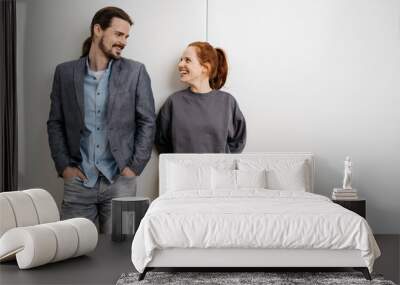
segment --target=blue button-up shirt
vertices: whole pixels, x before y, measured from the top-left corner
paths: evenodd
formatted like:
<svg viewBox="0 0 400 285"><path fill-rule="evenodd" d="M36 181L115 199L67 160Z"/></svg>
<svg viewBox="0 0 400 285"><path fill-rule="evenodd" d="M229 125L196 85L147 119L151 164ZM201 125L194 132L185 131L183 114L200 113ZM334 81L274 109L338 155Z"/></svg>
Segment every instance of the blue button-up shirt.
<svg viewBox="0 0 400 285"><path fill-rule="evenodd" d="M80 166L88 179L84 181L84 185L91 188L95 185L100 171L111 183L118 172L118 167L116 162L111 153L107 138L106 119L108 96L108 87L112 63L112 59L108 65L107 69L103 73L100 78L96 78L97 73L89 69L88 60L86 64L86 72L84 80L84 114L85 127L80 142L80 151L83 159Z"/></svg>

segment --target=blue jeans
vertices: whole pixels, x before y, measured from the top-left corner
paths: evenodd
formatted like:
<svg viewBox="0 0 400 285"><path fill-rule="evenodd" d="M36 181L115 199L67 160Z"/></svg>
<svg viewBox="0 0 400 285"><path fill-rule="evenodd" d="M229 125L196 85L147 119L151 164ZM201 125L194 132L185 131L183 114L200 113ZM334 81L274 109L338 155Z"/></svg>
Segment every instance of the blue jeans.
<svg viewBox="0 0 400 285"><path fill-rule="evenodd" d="M71 218L82 217L89 219L98 225L100 233L111 233L111 200L114 198L130 196L136 196L136 190L137 184L136 177L131 177L119 176L111 185L109 182L104 176L99 176L98 180L93 188L89 188L85 187L80 179L76 177L64 180L64 196L61 211L61 216L62 220Z"/></svg>

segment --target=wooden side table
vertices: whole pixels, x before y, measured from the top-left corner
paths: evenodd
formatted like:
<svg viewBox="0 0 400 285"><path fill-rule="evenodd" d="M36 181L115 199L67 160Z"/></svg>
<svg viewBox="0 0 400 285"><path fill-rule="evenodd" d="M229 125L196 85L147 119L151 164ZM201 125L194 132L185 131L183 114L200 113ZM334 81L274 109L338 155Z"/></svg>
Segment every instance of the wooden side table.
<svg viewBox="0 0 400 285"><path fill-rule="evenodd" d="M366 201L365 199L347 200L335 200L334 198L333 202L338 204L345 208L354 212L361 216L361 217L366 218Z"/></svg>
<svg viewBox="0 0 400 285"><path fill-rule="evenodd" d="M112 199L112 241L121 241L125 240L126 236L131 235L133 236L138 228L140 223L146 212L150 204L150 198L144 197L121 197Z"/></svg>

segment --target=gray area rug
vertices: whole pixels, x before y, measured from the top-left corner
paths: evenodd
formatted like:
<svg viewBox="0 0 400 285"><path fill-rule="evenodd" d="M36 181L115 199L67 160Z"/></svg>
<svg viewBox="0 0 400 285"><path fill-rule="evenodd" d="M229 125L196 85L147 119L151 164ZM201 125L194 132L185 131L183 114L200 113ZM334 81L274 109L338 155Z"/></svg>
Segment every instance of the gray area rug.
<svg viewBox="0 0 400 285"><path fill-rule="evenodd" d="M138 281L139 273L132 273L122 274L116 284L119 285L131 285L138 284L142 285L149 284L155 284L160 285L169 284L173 285L196 284L211 284L216 285L220 284L225 285L267 284L275 285L280 284L284 285L299 284L327 284L331 285L362 284L396 285L392 281L384 280L381 275L372 275L373 281L366 280L361 272L270 272L148 272L144 280Z"/></svg>

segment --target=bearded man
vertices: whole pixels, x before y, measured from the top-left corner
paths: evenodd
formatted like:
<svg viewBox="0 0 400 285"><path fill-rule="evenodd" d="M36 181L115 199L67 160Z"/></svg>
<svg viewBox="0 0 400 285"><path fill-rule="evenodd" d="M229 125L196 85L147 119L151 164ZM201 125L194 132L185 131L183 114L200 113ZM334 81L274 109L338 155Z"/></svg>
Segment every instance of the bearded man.
<svg viewBox="0 0 400 285"><path fill-rule="evenodd" d="M64 193L61 214L62 218L85 217L98 224L100 232L111 233L111 198L136 195L136 180L143 170L150 158L155 132L155 111L150 79L144 64L121 57L121 53L126 45L133 22L126 12L116 7L105 7L97 12L93 17L90 28L91 36L83 43L83 53L80 59L60 64L56 67L51 95L51 105L47 126L50 150L58 175L64 179Z"/></svg>

